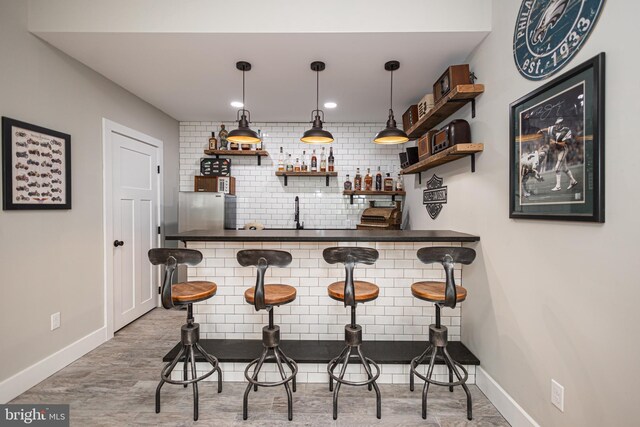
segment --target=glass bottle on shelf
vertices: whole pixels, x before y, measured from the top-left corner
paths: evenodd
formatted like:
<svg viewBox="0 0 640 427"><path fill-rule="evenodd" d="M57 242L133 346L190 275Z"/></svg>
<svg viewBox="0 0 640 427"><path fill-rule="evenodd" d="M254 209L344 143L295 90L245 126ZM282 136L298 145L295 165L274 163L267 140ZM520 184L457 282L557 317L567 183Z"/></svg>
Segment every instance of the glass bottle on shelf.
<svg viewBox="0 0 640 427"><path fill-rule="evenodd" d="M358 191L361 190L362 190L362 177L361 177L359 168L357 168L356 174L354 178L354 190Z"/></svg>
<svg viewBox="0 0 640 427"><path fill-rule="evenodd" d="M325 152L325 148L323 146L321 150L320 161L320 172L326 172L327 165Z"/></svg>
<svg viewBox="0 0 640 427"><path fill-rule="evenodd" d="M294 166L294 171L296 172L300 172L301 170L301 166L299 161L299 157L298 159L297 157Z"/></svg>
<svg viewBox="0 0 640 427"><path fill-rule="evenodd" d="M367 191L372 191L373 179L370 173L370 168L367 168L367 173L365 176L364 181L365 187L363 188Z"/></svg>
<svg viewBox="0 0 640 427"><path fill-rule="evenodd" d="M216 138L215 137L215 132L211 132L211 136L209 139L209 150L216 150L217 148L218 142Z"/></svg>
<svg viewBox="0 0 640 427"><path fill-rule="evenodd" d="M350 181L349 174L347 174L346 177L346 179L344 183L344 190L351 190L352 188L352 182Z"/></svg>
<svg viewBox="0 0 640 427"><path fill-rule="evenodd" d="M218 134L219 140L219 148L222 150L226 150L228 147L228 142L227 138L229 132L225 129L225 125L221 123L220 127L219 136Z"/></svg>
<svg viewBox="0 0 640 427"><path fill-rule="evenodd" d="M283 151L283 147L280 147L280 150L278 158L278 171L283 172L281 171L285 171L285 160Z"/></svg>
<svg viewBox="0 0 640 427"><path fill-rule="evenodd" d="M393 180L394 179L390 177L390 173L386 173L386 176L384 180L384 191L393 191L394 185Z"/></svg>
<svg viewBox="0 0 640 427"><path fill-rule="evenodd" d="M380 166L378 166L378 168L375 179L375 189L376 191L380 191L382 190L383 180Z"/></svg>
<svg viewBox="0 0 640 427"><path fill-rule="evenodd" d="M335 160L333 154L333 150L331 146L330 149L328 160L328 171L331 172L335 171L334 164Z"/></svg>
<svg viewBox="0 0 640 427"><path fill-rule="evenodd" d="M256 150L263 150L264 148L263 140L263 136L260 129L258 129L258 138L260 138L260 142L257 144L256 145Z"/></svg>
<svg viewBox="0 0 640 427"><path fill-rule="evenodd" d="M304 172L308 172L308 165L306 151L303 151L302 158L301 171Z"/></svg>
<svg viewBox="0 0 640 427"><path fill-rule="evenodd" d="M286 167L286 171L289 172L293 171L293 167L292 158L291 154L289 152L287 159L285 167Z"/></svg>
<svg viewBox="0 0 640 427"><path fill-rule="evenodd" d="M398 174L398 176L396 182L396 191L403 191L403 184L401 174Z"/></svg>
<svg viewBox="0 0 640 427"><path fill-rule="evenodd" d="M315 149L314 148L312 153L311 160L311 172L316 172L318 171L317 160Z"/></svg>

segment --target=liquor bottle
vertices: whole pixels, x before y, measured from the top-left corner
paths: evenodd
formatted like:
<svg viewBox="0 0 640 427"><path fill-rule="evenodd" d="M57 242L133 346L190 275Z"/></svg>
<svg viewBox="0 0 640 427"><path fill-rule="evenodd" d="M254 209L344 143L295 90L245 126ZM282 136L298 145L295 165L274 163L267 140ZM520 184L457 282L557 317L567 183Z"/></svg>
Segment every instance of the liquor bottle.
<svg viewBox="0 0 640 427"><path fill-rule="evenodd" d="M294 171L296 172L300 172L301 170L301 166L299 161L299 157L298 159L297 157L294 166Z"/></svg>
<svg viewBox="0 0 640 427"><path fill-rule="evenodd" d="M314 148L312 153L311 160L311 172L317 172L318 170L317 163L317 159L315 151L315 149Z"/></svg>
<svg viewBox="0 0 640 427"><path fill-rule="evenodd" d="M222 150L226 150L228 147L228 142L227 138L229 132L225 129L225 125L221 123L220 127L219 136L219 148Z"/></svg>
<svg viewBox="0 0 640 427"><path fill-rule="evenodd" d="M383 180L380 166L378 166L378 168L375 179L375 189L376 191L380 191L382 190Z"/></svg>
<svg viewBox="0 0 640 427"><path fill-rule="evenodd" d="M356 174L354 178L354 190L358 191L361 190L362 190L362 177L361 177L359 168L357 168Z"/></svg>
<svg viewBox="0 0 640 427"><path fill-rule="evenodd" d="M301 171L304 172L308 172L308 166L306 152L307 151L303 151L302 160Z"/></svg>
<svg viewBox="0 0 640 427"><path fill-rule="evenodd" d="M367 173L364 179L365 186L365 190L367 191L371 191L372 190L373 182L373 178L371 174L370 173L370 168L367 168Z"/></svg>
<svg viewBox="0 0 640 427"><path fill-rule="evenodd" d="M398 177L396 181L396 191L403 191L403 184L402 179L400 174L398 174Z"/></svg>
<svg viewBox="0 0 640 427"><path fill-rule="evenodd" d="M349 174L347 174L346 177L346 179L344 183L344 190L351 190L352 188L352 182L350 181Z"/></svg>
<svg viewBox="0 0 640 427"><path fill-rule="evenodd" d="M263 137L259 128L258 131L258 137L260 140L261 141L257 144L256 145L256 150L263 150L264 148Z"/></svg>
<svg viewBox="0 0 640 427"><path fill-rule="evenodd" d="M283 151L283 147L280 147L280 152L278 158L278 171L283 172L281 171L285 171L285 160Z"/></svg>
<svg viewBox="0 0 640 427"><path fill-rule="evenodd" d="M289 172L293 171L293 167L292 158L291 154L289 153L287 158L286 165L286 171Z"/></svg>
<svg viewBox="0 0 640 427"><path fill-rule="evenodd" d="M333 155L333 151L332 147L330 147L330 151L328 159L328 170L329 172L333 172L335 170L334 167L334 162L335 160Z"/></svg>
<svg viewBox="0 0 640 427"><path fill-rule="evenodd" d="M326 172L327 168L327 164L326 160L325 149L326 148L322 147L320 158L320 172Z"/></svg>
<svg viewBox="0 0 640 427"><path fill-rule="evenodd" d="M390 173L386 173L386 176L384 180L384 191L393 191L394 185L393 180L394 179L390 177Z"/></svg>
<svg viewBox="0 0 640 427"><path fill-rule="evenodd" d="M211 132L211 136L209 139L209 150L216 150L218 141L217 140L215 137L215 132Z"/></svg>

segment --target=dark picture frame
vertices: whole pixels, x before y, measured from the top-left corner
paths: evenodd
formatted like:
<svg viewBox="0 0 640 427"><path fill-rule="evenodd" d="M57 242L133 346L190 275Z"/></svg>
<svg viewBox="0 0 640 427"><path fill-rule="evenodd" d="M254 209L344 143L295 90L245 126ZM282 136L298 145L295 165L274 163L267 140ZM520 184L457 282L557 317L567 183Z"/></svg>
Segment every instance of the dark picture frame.
<svg viewBox="0 0 640 427"><path fill-rule="evenodd" d="M2 117L3 189L3 210L30 210L71 209L71 136L67 134L6 117Z"/></svg>
<svg viewBox="0 0 640 427"><path fill-rule="evenodd" d="M605 219L604 143L605 137L605 54L601 53L510 104L509 109L510 126L509 185L509 218L597 222L603 223Z"/></svg>

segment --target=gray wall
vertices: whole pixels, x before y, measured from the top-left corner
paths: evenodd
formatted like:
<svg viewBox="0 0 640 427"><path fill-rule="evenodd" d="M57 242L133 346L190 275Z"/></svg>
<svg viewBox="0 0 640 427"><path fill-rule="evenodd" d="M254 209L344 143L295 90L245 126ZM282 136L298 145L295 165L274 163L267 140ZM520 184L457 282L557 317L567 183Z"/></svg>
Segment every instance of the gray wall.
<svg viewBox="0 0 640 427"><path fill-rule="evenodd" d="M543 84L528 81L520 76L514 64L512 52L513 31L520 2L495 0L492 32L468 59L486 91L477 102L477 117L471 121L473 139L485 143L485 152L477 159L477 172L471 175L467 159L438 168L435 172L444 179L449 191L448 203L436 221L429 219L420 199L424 183L408 194L413 228L449 228L481 235L479 257L471 267L462 270L469 297L462 305L462 339L479 357L485 370L542 426L637 426L637 415L640 343L638 337L640 289L636 263L640 258L638 163L640 158L640 146L635 136L640 110L640 88L636 74L639 66L636 17L640 14L640 3L625 1L607 1L599 22L587 43L565 71L602 51L607 53L606 89L606 223L601 225L545 221L508 219L508 181L509 151L508 104ZM553 377L565 387L565 413L550 404L550 382ZM469 106L459 116L468 118Z"/></svg>
<svg viewBox="0 0 640 427"><path fill-rule="evenodd" d="M27 2L20 0L1 0L0 6L0 115L10 117L67 133L72 137L72 183L73 209L68 211L0 211L1 297L3 302L0 314L0 382L103 326L103 279L102 122L104 117L155 137L164 142L165 186L165 222L176 224L178 176L178 122L91 70L27 32ZM61 328L50 332L50 314L61 311Z"/></svg>

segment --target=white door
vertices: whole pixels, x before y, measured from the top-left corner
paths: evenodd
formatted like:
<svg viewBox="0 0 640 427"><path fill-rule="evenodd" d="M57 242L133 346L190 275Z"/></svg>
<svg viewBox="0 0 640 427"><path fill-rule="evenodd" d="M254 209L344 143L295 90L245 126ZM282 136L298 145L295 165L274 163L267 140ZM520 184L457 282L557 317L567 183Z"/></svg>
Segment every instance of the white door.
<svg viewBox="0 0 640 427"><path fill-rule="evenodd" d="M158 270L150 264L146 253L151 249L158 246L159 184L159 148L124 134L112 131L110 134L112 174L112 230L111 249L113 253L112 273L113 283L113 330L116 331L154 308L157 301Z"/></svg>

